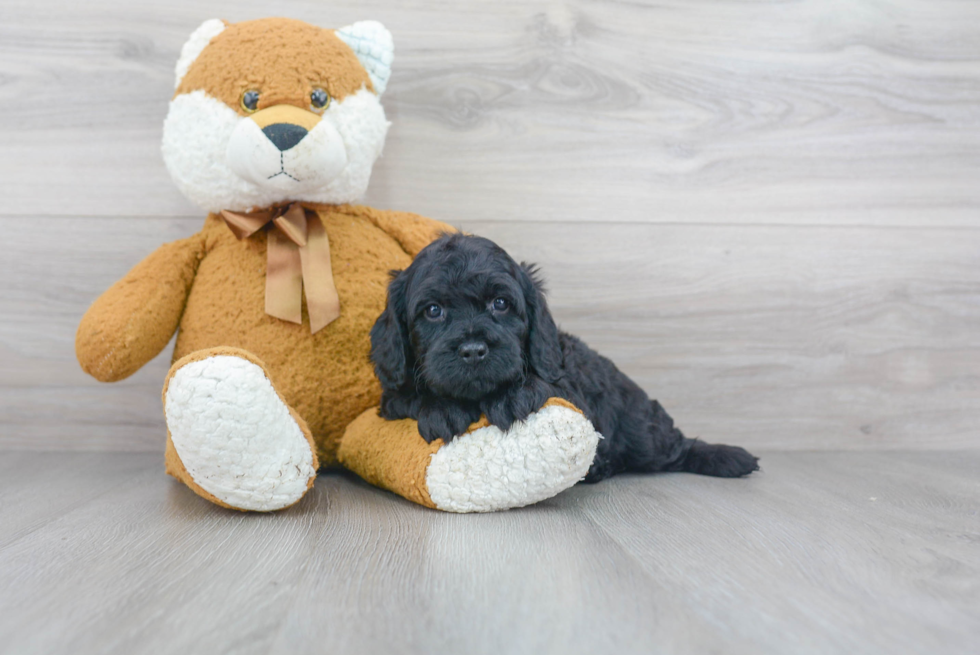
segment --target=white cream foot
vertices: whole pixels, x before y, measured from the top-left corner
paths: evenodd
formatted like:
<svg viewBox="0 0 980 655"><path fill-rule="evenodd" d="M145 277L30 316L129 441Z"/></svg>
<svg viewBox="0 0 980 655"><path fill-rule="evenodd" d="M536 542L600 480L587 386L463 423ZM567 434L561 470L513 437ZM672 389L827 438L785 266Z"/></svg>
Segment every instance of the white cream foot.
<svg viewBox="0 0 980 655"><path fill-rule="evenodd" d="M294 415L275 389L261 365L242 351L238 354L209 354L205 351L185 357L171 369L164 391L165 414L172 444L180 460L173 468L168 456L168 470L181 480L183 471L190 479L184 481L201 495L231 508L258 511L278 510L296 503L312 485L316 475L317 463L312 439L302 419ZM216 349L216 352L235 353L230 349Z"/></svg>
<svg viewBox="0 0 980 655"><path fill-rule="evenodd" d="M478 428L456 438L433 454L426 473L426 484L431 501L438 509L454 512L487 512L525 506L554 496L584 478L593 461L600 436L581 413L566 403L554 400L522 423L514 424L506 433L491 425Z"/></svg>

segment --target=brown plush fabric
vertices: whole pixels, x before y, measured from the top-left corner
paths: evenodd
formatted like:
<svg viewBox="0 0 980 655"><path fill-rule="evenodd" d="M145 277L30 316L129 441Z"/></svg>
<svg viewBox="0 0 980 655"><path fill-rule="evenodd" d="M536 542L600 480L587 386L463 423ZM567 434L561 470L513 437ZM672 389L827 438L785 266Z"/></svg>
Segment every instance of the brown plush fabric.
<svg viewBox="0 0 980 655"><path fill-rule="evenodd" d="M118 381L131 375L160 352L168 343L180 321L184 306L205 250L205 240L199 235L163 245L141 262L97 299L83 317L76 335L76 355L83 370L102 382Z"/></svg>
<svg viewBox="0 0 980 655"><path fill-rule="evenodd" d="M296 421L307 440L313 453L313 465L315 469L319 467L316 452L316 445L307 424L285 400L279 392L272 377L262 361L252 354L237 348L219 347L194 352L173 363L166 377L162 392L164 412L166 411L166 398L170 380L180 368L190 363L216 356L235 356L248 360L261 368L283 402L287 404L291 416ZM168 429L165 453L165 472L185 484L200 496L220 506L241 511L247 511L232 506L217 498L198 485L186 469L172 441L171 435ZM312 488L316 476L309 480L307 489Z"/></svg>
<svg viewBox="0 0 980 655"><path fill-rule="evenodd" d="M443 232L453 230L449 225L413 214L383 211L355 205L310 205L316 208L329 237L334 278L341 303L341 317L312 336L305 307L303 325L285 322L265 314L266 232L261 232L239 242L218 215L209 216L200 234L159 248L95 301L83 319L76 338L77 356L84 370L103 382L126 378L160 352L180 324L173 361L195 352L222 347L237 347L261 359L287 405L306 421L317 445L317 455L322 466L334 463L337 444L349 422L380 401L380 389L369 360L371 326L384 308L389 270L407 267L415 253Z"/></svg>
<svg viewBox="0 0 980 655"><path fill-rule="evenodd" d="M444 444L440 438L429 444L419 435L416 421L409 419L389 421L379 417L377 409L372 408L357 417L348 427L341 442L337 457L341 464L371 484L393 492L415 503L432 508L436 508L429 494L426 482L427 469L431 458ZM550 398L544 406L563 406L582 414L577 407L562 398ZM491 425L485 416L469 427L467 433Z"/></svg>
<svg viewBox="0 0 980 655"><path fill-rule="evenodd" d="M351 49L330 30L287 18L269 18L226 25L226 29L213 39L191 66L175 92L175 96L201 89L243 115L249 115L241 106L241 95L248 90L259 90L258 110L280 104L289 104L305 109L310 108L310 93L314 87L324 88L333 100L340 100L364 87L374 90L369 76Z"/></svg>
<svg viewBox="0 0 980 655"><path fill-rule="evenodd" d="M223 346L239 347L261 359L287 404L306 420L317 444L320 464L334 464L337 444L348 424L365 410L378 404L381 392L369 359L369 330L385 306L389 270L407 267L414 253L444 231L453 229L448 225L418 216L373 210L365 207L320 205L317 210L329 237L334 278L341 304L341 317L311 336L306 307L302 326L268 316L264 310L266 259L266 235L264 231L239 242L219 217L209 216L201 233L206 253L201 262L181 320L174 354L175 360L196 351ZM396 234L390 234L378 226L385 226Z"/></svg>
<svg viewBox="0 0 980 655"><path fill-rule="evenodd" d="M388 421L378 416L376 408L364 412L350 424L342 441L337 456L340 463L371 484L393 492L413 502L431 508L436 508L430 497L426 483L426 472L432 455L442 447L443 441L438 439L429 444L418 433L416 421L409 419Z"/></svg>
<svg viewBox="0 0 980 655"><path fill-rule="evenodd" d="M440 223L420 215L408 212L381 210L363 206L356 206L357 211L384 232L398 241L404 251L413 258L430 243L444 233L457 232L455 228L444 223Z"/></svg>
<svg viewBox="0 0 980 655"><path fill-rule="evenodd" d="M249 118L256 123L260 129L276 123L287 123L300 126L307 130L311 130L321 121L321 116L310 111L304 110L294 106L281 104L262 110L258 110Z"/></svg>

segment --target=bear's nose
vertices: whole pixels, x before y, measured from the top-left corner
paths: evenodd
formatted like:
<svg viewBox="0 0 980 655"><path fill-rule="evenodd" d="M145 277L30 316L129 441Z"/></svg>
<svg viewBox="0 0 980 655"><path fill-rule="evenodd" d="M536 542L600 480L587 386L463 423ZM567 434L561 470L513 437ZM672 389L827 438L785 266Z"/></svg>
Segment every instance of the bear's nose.
<svg viewBox="0 0 980 655"><path fill-rule="evenodd" d="M459 347L458 352L463 361L469 364L474 364L484 359L488 353L488 347L486 343L479 341L471 341L463 344Z"/></svg>
<svg viewBox="0 0 980 655"><path fill-rule="evenodd" d="M295 146L308 134L308 130L298 125L290 123L275 123L262 128L263 132L272 143L281 151L287 151Z"/></svg>

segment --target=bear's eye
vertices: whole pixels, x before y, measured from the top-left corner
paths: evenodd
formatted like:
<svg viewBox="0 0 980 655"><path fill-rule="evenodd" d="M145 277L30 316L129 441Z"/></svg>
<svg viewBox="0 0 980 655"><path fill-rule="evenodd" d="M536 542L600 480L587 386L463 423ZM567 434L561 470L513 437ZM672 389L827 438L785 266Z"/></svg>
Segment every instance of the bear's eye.
<svg viewBox="0 0 980 655"><path fill-rule="evenodd" d="M328 93L322 88L313 88L310 96L311 106L314 110L320 109L324 109L329 106L331 99Z"/></svg>
<svg viewBox="0 0 980 655"><path fill-rule="evenodd" d="M250 113L256 111L260 95L259 91L255 90L247 90L242 94L241 101L241 106L245 111Z"/></svg>

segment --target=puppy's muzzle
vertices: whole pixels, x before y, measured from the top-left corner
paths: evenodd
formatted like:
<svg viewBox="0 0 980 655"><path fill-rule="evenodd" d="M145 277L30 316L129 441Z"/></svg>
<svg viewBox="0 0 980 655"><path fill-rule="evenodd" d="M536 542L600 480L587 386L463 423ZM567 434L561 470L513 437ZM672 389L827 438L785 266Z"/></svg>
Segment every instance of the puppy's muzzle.
<svg viewBox="0 0 980 655"><path fill-rule="evenodd" d="M487 344L481 341L469 341L464 343L459 347L457 352L460 358L467 364L475 364L485 359L490 350Z"/></svg>

